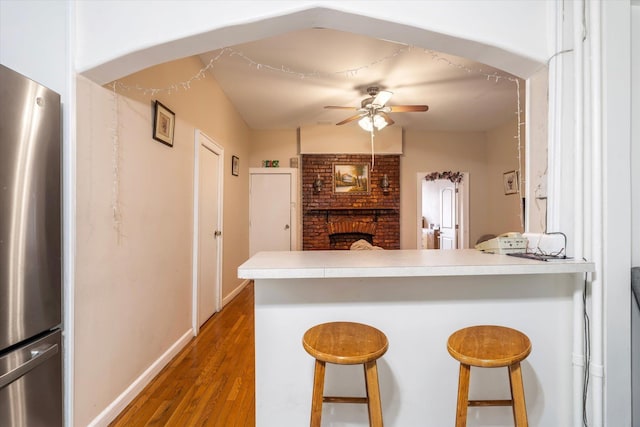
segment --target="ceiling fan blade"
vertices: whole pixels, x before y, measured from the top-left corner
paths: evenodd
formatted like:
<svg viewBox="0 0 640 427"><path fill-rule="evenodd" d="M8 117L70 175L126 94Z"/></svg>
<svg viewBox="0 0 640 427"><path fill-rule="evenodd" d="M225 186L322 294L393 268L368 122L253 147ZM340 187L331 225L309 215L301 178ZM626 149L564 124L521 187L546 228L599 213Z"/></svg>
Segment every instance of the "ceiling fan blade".
<svg viewBox="0 0 640 427"><path fill-rule="evenodd" d="M379 112L378 114L382 117L383 117L387 124L387 126L393 125L395 122L394 120L385 113L383 112Z"/></svg>
<svg viewBox="0 0 640 427"><path fill-rule="evenodd" d="M371 103L371 104L379 106L384 106L389 100L393 94L392 92L388 91L380 91L375 97Z"/></svg>
<svg viewBox="0 0 640 427"><path fill-rule="evenodd" d="M397 105L395 106L390 106L390 112L421 112L428 111L429 107L426 105Z"/></svg>
<svg viewBox="0 0 640 427"><path fill-rule="evenodd" d="M357 120L363 116L365 114L358 114L353 116L352 116L338 123L335 124L337 125L342 125Z"/></svg>
<svg viewBox="0 0 640 427"><path fill-rule="evenodd" d="M352 110L356 110L359 108L355 107L339 106L326 106L323 108L328 109L335 109Z"/></svg>

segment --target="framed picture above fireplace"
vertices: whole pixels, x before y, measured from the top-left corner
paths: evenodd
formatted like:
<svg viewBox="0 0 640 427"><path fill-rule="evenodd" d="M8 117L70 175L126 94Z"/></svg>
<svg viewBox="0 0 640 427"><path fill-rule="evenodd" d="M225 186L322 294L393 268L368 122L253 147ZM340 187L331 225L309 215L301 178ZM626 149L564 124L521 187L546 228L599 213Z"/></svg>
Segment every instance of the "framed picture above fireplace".
<svg viewBox="0 0 640 427"><path fill-rule="evenodd" d="M368 163L333 163L333 188L334 194L357 194L370 193L370 167Z"/></svg>

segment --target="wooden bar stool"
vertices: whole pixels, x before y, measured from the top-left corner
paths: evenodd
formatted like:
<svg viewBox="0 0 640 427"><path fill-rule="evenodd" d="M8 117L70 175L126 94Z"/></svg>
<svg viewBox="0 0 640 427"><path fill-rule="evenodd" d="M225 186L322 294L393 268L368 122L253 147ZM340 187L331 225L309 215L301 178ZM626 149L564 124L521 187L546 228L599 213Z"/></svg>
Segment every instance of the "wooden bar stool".
<svg viewBox="0 0 640 427"><path fill-rule="evenodd" d="M529 338L524 334L508 327L483 325L470 327L459 330L452 334L448 339L447 348L452 357L460 362L456 420L456 427L466 427L467 411L468 406L512 406L515 425L519 427L528 427L525 399L520 364L531 352L531 344ZM481 367L508 367L511 393L511 400L468 400L470 372L470 366Z"/></svg>
<svg viewBox="0 0 640 427"><path fill-rule="evenodd" d="M332 322L316 325L305 332L303 339L304 349L315 358L315 365L310 427L321 427L322 402L337 403L362 403L368 405L369 422L371 427L383 427L383 422L376 361L388 350L388 340L384 333L373 327L359 323L347 322ZM326 363L345 365L363 364L364 368L366 391L366 397L348 397L324 396L324 384Z"/></svg>

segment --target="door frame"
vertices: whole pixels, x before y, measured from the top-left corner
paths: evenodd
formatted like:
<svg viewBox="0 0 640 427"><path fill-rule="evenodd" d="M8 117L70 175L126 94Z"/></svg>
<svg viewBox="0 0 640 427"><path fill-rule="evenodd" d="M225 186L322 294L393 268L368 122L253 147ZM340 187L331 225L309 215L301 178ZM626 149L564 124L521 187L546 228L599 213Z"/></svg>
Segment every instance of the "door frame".
<svg viewBox="0 0 640 427"><path fill-rule="evenodd" d="M459 227L458 232L458 249L464 249L469 248L469 172L462 172L463 176L462 180L457 186L457 198L456 203L457 215L457 219ZM422 232L422 183L426 175L434 171L427 172L418 172L417 175L416 219L415 223L416 237L416 248L421 248Z"/></svg>
<svg viewBox="0 0 640 427"><path fill-rule="evenodd" d="M291 229L290 242L291 251L295 251L298 250L299 237L298 232L299 213L297 208L298 204L298 169L294 168L281 168L250 168L249 171L250 176L249 183L249 192L251 192L251 175L262 174L288 174L290 177L291 188L290 197L290 225ZM251 216L251 196L250 198L250 218ZM248 245L252 245L250 241Z"/></svg>
<svg viewBox="0 0 640 427"><path fill-rule="evenodd" d="M198 318L199 310L199 303L198 299L199 291L199 213L199 188L200 172L199 168L200 154L201 147L209 150L218 155L218 201L217 205L218 213L218 223L216 229L223 230L224 170L224 148L219 145L211 138L199 129L195 129L194 136L194 169L193 192L193 231L192 240L193 244L192 253L192 325L194 337L198 335L200 327ZM216 271L215 296L216 294L215 308L215 312L219 312L222 307L222 258L223 240L224 236L223 234L216 238L217 257L216 262L217 266Z"/></svg>

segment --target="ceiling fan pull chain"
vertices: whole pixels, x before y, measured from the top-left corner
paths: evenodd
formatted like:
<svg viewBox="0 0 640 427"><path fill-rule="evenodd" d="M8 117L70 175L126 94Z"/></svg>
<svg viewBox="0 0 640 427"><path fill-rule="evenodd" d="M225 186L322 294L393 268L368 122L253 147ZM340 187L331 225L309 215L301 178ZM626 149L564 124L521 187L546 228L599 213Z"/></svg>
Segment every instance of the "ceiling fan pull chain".
<svg viewBox="0 0 640 427"><path fill-rule="evenodd" d="M375 162L374 153L374 131L373 126L370 133L371 137L370 138L371 142L371 146L372 164L371 171L375 170L374 169Z"/></svg>

